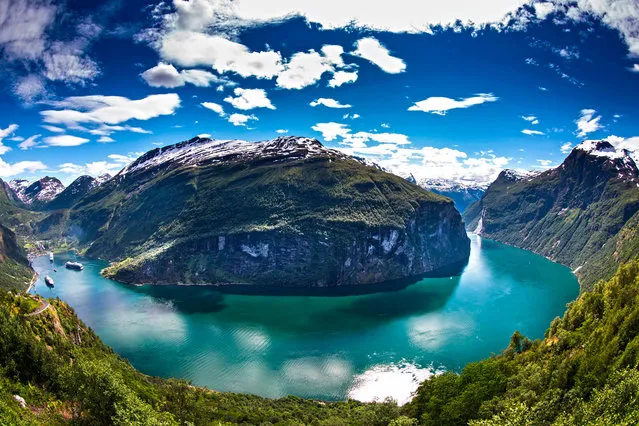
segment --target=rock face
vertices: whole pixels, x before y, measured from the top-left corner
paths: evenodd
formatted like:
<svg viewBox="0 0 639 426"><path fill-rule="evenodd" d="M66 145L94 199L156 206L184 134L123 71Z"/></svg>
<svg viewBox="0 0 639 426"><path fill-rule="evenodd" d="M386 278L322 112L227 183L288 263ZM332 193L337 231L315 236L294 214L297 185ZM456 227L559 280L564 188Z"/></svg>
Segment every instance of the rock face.
<svg viewBox="0 0 639 426"><path fill-rule="evenodd" d="M24 291L28 286L33 275L33 272L25 255L17 240L15 233L0 223L0 289L5 290Z"/></svg>
<svg viewBox="0 0 639 426"><path fill-rule="evenodd" d="M169 284L181 283L294 287L321 287L371 284L417 276L443 268L465 263L469 255L470 244L459 214L451 200L428 192L411 183L336 151L325 148L317 140L295 137L284 137L265 142L223 141L197 138L175 145L148 152L79 202L70 212L69 234L88 246L87 254L115 261L103 273L122 282Z"/></svg>
<svg viewBox="0 0 639 426"><path fill-rule="evenodd" d="M601 251L610 250L622 252L622 246L616 241L621 229L639 221L634 217L639 210L639 171L629 152L615 149L608 141L586 141L575 148L559 167L537 174L522 175L509 170L502 172L480 200L466 210L464 217L469 230L476 230L481 235L536 252L578 270L583 286L588 287L597 279L610 277L617 267L610 266L609 271L594 271L588 262ZM622 262L623 256L616 256Z"/></svg>

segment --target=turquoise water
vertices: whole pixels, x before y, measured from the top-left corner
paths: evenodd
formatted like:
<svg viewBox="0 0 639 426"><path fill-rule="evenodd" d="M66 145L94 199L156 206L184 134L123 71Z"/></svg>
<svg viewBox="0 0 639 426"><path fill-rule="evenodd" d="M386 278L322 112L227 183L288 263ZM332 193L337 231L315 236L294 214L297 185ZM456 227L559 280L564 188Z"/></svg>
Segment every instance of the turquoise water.
<svg viewBox="0 0 639 426"><path fill-rule="evenodd" d="M484 358L506 347L513 332L517 330L532 338L540 338L553 318L563 313L566 304L578 295L578 282L569 269L529 252L472 236L471 259L461 276L425 279L402 290L366 295L333 297L228 295L206 287L151 286L131 287L108 280L98 275L105 262L81 259L86 268L81 272L64 269L64 262L76 256L58 255L53 266L46 257L35 258L34 267L40 276L34 291L48 297L57 296L69 303L79 315L104 341L141 371L150 375L184 378L216 390L252 393L270 397L292 395L329 400L351 397L366 401L390 397L404 403L420 381L441 370L459 370L466 363ZM42 281L47 273L57 282L54 289L47 288Z"/></svg>

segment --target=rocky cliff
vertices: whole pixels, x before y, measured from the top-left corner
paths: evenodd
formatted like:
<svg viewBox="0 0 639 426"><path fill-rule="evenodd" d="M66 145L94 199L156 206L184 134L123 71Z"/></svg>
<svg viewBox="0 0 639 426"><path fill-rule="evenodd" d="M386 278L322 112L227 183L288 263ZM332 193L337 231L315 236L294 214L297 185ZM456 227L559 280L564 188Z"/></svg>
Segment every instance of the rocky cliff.
<svg viewBox="0 0 639 426"><path fill-rule="evenodd" d="M87 248L87 255L113 260L113 264L103 272L108 276L127 283L185 283L222 285L235 284L288 287L317 287L371 284L417 276L443 268L463 264L468 258L470 246L461 218L450 199L430 193L403 179L321 145L318 141L305 138L285 137L263 142L224 141L196 138L182 143L148 152L79 202L71 211L68 232Z"/></svg>

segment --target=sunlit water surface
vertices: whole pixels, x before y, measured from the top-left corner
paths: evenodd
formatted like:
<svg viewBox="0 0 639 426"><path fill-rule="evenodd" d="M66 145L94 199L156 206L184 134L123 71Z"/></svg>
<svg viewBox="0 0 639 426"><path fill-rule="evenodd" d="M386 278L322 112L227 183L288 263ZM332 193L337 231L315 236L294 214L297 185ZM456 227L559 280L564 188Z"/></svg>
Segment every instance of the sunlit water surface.
<svg viewBox="0 0 639 426"><path fill-rule="evenodd" d="M80 258L86 268L81 272L64 269L64 261L77 258L73 255L58 255L52 265L46 256L34 259L34 267L40 276L34 291L48 297L57 296L70 304L84 321L109 345L145 374L183 378L215 390L252 393L270 397L290 395L328 400L351 398L367 401L392 397L401 403L409 400L418 383L438 371L449 370L459 371L466 363L484 358L505 348L513 331L519 330L528 337L540 338L553 318L563 313L566 304L578 296L578 282L569 269L529 252L473 236L470 262L460 276L425 279L402 290L367 295L335 297L228 295L207 287L151 286L126 286L101 277L99 272L107 263ZM47 273L55 279L55 288L49 290L42 281Z"/></svg>

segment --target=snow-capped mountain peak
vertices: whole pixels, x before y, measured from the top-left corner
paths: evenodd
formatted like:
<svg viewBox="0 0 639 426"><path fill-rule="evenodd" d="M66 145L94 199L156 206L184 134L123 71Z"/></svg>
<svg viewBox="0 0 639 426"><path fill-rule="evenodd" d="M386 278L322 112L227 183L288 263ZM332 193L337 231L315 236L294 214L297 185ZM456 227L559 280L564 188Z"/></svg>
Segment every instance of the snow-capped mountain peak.
<svg viewBox="0 0 639 426"><path fill-rule="evenodd" d="M259 142L251 142L240 140L218 140L196 137L187 141L150 151L140 157L120 172L122 176L134 172L142 171L166 164L176 164L182 166L195 166L206 164L274 157L305 158L324 155L347 157L338 151L326 148L318 140L304 137L286 136Z"/></svg>
<svg viewBox="0 0 639 426"><path fill-rule="evenodd" d="M66 188L64 186L57 178L47 176L32 183L22 179L12 180L9 184L16 194L17 197L24 203L28 205L35 203L45 203L53 199Z"/></svg>
<svg viewBox="0 0 639 426"><path fill-rule="evenodd" d="M610 142L603 140L586 140L580 144L575 147L575 149L583 151L587 153L595 156L611 158L611 159L622 158L625 154L623 150L617 150Z"/></svg>

